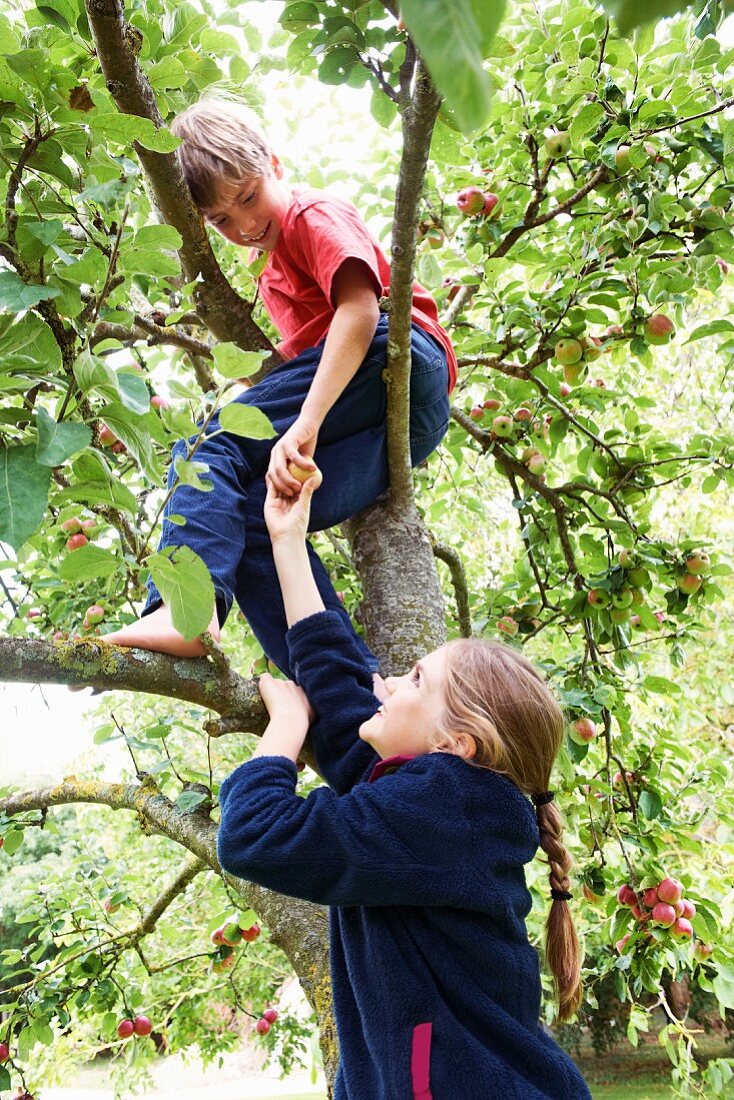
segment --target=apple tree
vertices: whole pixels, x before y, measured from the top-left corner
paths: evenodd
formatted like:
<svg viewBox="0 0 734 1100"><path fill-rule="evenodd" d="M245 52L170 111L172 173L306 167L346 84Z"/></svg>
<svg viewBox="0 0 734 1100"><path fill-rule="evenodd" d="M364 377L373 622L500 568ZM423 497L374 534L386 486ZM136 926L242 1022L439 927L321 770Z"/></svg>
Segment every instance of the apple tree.
<svg viewBox="0 0 734 1100"><path fill-rule="evenodd" d="M391 242L394 281L390 304L390 498L317 541L345 598L387 671L401 671L424 650L471 630L521 645L545 668L569 715L569 733L556 778L580 886L574 905L586 942L586 999L580 1023L591 1021L609 987L623 1006L628 1039L657 1026L677 1084L709 1096L724 1095L733 1071L725 1060L699 1066L692 1033L671 1002L671 982L695 984L722 1014L734 1009L734 955L727 940L734 890L724 853L732 825L730 634L715 635L730 564L726 549L734 455L727 371L734 349L731 303L733 99L729 96L733 51L718 34L721 12L714 0L674 19L632 30L633 6L577 3L485 5L472 0L393 4L298 0L280 5L278 26L263 38L248 3L216 12L206 3L40 0L16 18L1 17L0 83L4 220L0 248L0 381L3 391L0 509L4 635L0 640L0 675L7 680L85 684L126 693L119 703L104 703L94 742L119 739L133 766L114 783L93 774L38 789L0 791L2 859L24 885L12 906L27 935L3 954L0 1086L38 1090L61 1066L105 1052L129 1085L159 1051L198 1046L206 1058L233 1045L237 1019L263 1020L289 967L297 974L319 1025L327 1076L336 1067L324 911L221 875L215 847L218 785L265 723L255 679L262 657L236 616L222 647L207 641L209 657L190 661L104 646L101 635L136 616L146 575L152 574L187 638L206 630L214 600L211 580L197 556L155 554L167 456L177 437L198 438L240 377L256 377L277 362L272 331L256 300L257 268L207 236L182 182L166 120L205 90L239 88L267 126L266 79L292 91L327 86L340 92L331 137L356 125L348 104L371 115L372 148L347 172L324 146L293 158L293 180L338 188L347 175L363 213ZM461 360L449 435L414 480L407 453L409 287L414 271L435 294ZM23 871L29 836L60 833L73 857L39 883ZM301 1021L281 1018L261 1037L287 1067L304 1039ZM176 478L207 491L206 472L193 445ZM535 869L532 932L538 939L547 905L542 868ZM240 434L268 434L270 426L253 417L227 426ZM126 811L111 825L89 806Z"/></svg>

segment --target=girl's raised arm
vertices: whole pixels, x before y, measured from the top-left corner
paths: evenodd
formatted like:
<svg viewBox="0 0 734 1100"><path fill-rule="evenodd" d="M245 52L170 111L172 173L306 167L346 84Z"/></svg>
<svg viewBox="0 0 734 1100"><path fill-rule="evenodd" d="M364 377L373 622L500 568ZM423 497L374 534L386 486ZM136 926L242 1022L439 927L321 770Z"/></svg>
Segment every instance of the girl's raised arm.
<svg viewBox="0 0 734 1100"><path fill-rule="evenodd" d="M317 471L304 484L297 499L280 496L269 481L264 513L270 536L289 629L287 639L296 680L305 691L316 717L311 729L311 741L321 773L337 793L347 792L378 759L376 753L359 739L359 726L376 712L378 701L373 692L372 674L338 615L326 611L312 573L305 542L312 494L321 479Z"/></svg>

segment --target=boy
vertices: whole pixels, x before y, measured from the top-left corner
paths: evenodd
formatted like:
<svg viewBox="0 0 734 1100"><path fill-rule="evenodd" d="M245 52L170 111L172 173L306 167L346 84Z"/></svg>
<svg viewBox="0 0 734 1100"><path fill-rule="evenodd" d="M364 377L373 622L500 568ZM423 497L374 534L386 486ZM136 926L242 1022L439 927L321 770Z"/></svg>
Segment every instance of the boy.
<svg viewBox="0 0 734 1100"><path fill-rule="evenodd" d="M170 129L184 140L178 152L192 196L207 223L230 242L269 254L258 284L262 300L281 338L278 348L285 362L235 401L262 409L277 433L276 441L243 439L223 433L204 440L195 458L208 464L213 491L207 494L180 484L165 511L186 517L184 527L164 520L161 548L186 544L204 560L215 584L216 610L209 629L215 638L235 598L268 657L289 675L285 616L263 512L267 478L279 493L295 497L301 484L288 470L289 463L312 469L315 460L324 475L310 530L329 528L360 511L389 488L385 434L387 321L377 302L389 292L389 264L352 204L315 190L292 191L284 181L283 166L251 124L248 110L231 100L203 99L176 118ZM434 299L418 283L414 285L411 388L411 456L415 465L433 451L448 427L450 391L456 379L456 359L446 333L439 327ZM179 656L196 656L205 652L199 641L186 642L176 631L155 587L151 583L142 621L105 636L105 641L157 650ZM311 550L312 567L325 605L351 625L315 552ZM359 640L372 669L378 662ZM186 455L185 443L178 443L172 453ZM216 416L209 430L219 428Z"/></svg>

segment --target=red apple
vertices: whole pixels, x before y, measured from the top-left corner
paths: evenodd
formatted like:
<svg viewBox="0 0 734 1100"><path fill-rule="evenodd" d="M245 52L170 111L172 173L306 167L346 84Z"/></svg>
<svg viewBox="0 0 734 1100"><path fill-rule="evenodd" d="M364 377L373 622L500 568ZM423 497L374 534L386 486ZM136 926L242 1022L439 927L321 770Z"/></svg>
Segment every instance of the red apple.
<svg viewBox="0 0 734 1100"><path fill-rule="evenodd" d="M87 545L88 543L88 538L83 534L80 533L70 536L66 543L67 550L72 551Z"/></svg>
<svg viewBox="0 0 734 1100"><path fill-rule="evenodd" d="M711 563L708 554L701 550L695 550L685 560L685 565L687 572L693 575L704 575L710 573Z"/></svg>
<svg viewBox="0 0 734 1100"><path fill-rule="evenodd" d="M703 943L699 941L696 944L694 948L694 956L700 961L707 959L713 953L713 948L711 945Z"/></svg>
<svg viewBox="0 0 734 1100"><path fill-rule="evenodd" d="M124 1019L117 1025L117 1034L122 1039L128 1039L134 1032L134 1024L132 1020L128 1019Z"/></svg>
<svg viewBox="0 0 734 1100"><path fill-rule="evenodd" d="M82 531L88 535L97 530L98 522L93 519L87 519L81 522L81 527Z"/></svg>
<svg viewBox="0 0 734 1100"><path fill-rule="evenodd" d="M637 895L633 888L628 884L624 884L617 890L617 899L620 905L630 907L638 903Z"/></svg>
<svg viewBox="0 0 734 1100"><path fill-rule="evenodd" d="M690 939L693 935L693 928L689 920L684 917L678 917L673 924L671 929L674 934L680 937Z"/></svg>
<svg viewBox="0 0 734 1100"><path fill-rule="evenodd" d="M501 401L495 398L487 398L483 403L483 408L489 410L495 411L501 408Z"/></svg>
<svg viewBox="0 0 734 1100"><path fill-rule="evenodd" d="M671 904L681 899L683 892L682 884L677 880L670 877L666 877L658 884L657 893L660 900Z"/></svg>
<svg viewBox="0 0 734 1100"><path fill-rule="evenodd" d="M484 406L478 405L473 407L470 411L470 415L473 419L480 420L484 417Z"/></svg>
<svg viewBox="0 0 734 1100"><path fill-rule="evenodd" d="M628 942L631 937L631 933L626 933L622 938L615 943L615 948L620 955L623 953L626 946Z"/></svg>
<svg viewBox="0 0 734 1100"><path fill-rule="evenodd" d="M676 915L673 906L664 902L658 902L653 908L651 916L653 922L662 926L667 927L672 926L676 919Z"/></svg>
<svg viewBox="0 0 734 1100"><path fill-rule="evenodd" d="M211 943L217 946L222 946L224 943L223 932L223 928L219 927L212 932L210 937Z"/></svg>
<svg viewBox="0 0 734 1100"><path fill-rule="evenodd" d="M236 957L234 953L214 959L211 965L212 972L217 973L221 973L233 967L236 961Z"/></svg>
<svg viewBox="0 0 734 1100"><path fill-rule="evenodd" d="M587 743L595 739L597 732L595 723L589 718L583 717L574 721L571 726L572 730L578 739Z"/></svg>
<svg viewBox="0 0 734 1100"><path fill-rule="evenodd" d="M261 930L260 926L257 924L253 924L250 928L242 930L241 935L242 940L246 942L252 942L256 940L260 934Z"/></svg>
<svg viewBox="0 0 734 1100"><path fill-rule="evenodd" d="M490 216L496 207L499 201L499 197L497 194L490 192L485 192L484 197L484 205L481 213L486 218Z"/></svg>
<svg viewBox="0 0 734 1100"><path fill-rule="evenodd" d="M528 421L532 420L533 415L531 410L524 406L522 406L515 410L513 415L515 420L520 421Z"/></svg>
<svg viewBox="0 0 734 1100"><path fill-rule="evenodd" d="M731 265L721 258L717 256L716 263L719 267L723 275L726 276L730 273L731 269Z"/></svg>
<svg viewBox="0 0 734 1100"><path fill-rule="evenodd" d="M85 626L96 625L104 620L105 614L104 608L97 604L93 604L86 610L84 622Z"/></svg>
<svg viewBox="0 0 734 1100"><path fill-rule="evenodd" d="M466 216L473 217L483 212L485 205L485 194L480 187L473 186L462 189L458 194L456 198L456 205L460 212Z"/></svg>
<svg viewBox="0 0 734 1100"><path fill-rule="evenodd" d="M517 622L510 616L504 616L497 621L497 629L501 632L509 636L514 636L518 633L519 627Z"/></svg>
<svg viewBox="0 0 734 1100"><path fill-rule="evenodd" d="M69 535L72 535L78 533L82 530L82 523L78 517L72 517L60 523L61 529Z"/></svg>
<svg viewBox="0 0 734 1100"><path fill-rule="evenodd" d="M643 894L643 902L648 908L653 909L660 899L656 888L647 888Z"/></svg>
<svg viewBox="0 0 734 1100"><path fill-rule="evenodd" d="M566 382L564 381L559 384L559 391L561 396L565 397L569 396L572 391L572 387Z"/></svg>
<svg viewBox="0 0 734 1100"><path fill-rule="evenodd" d="M701 577L692 573L686 572L678 581L678 587L681 592L688 595L693 594L699 590L703 582Z"/></svg>
<svg viewBox="0 0 734 1100"><path fill-rule="evenodd" d="M170 407L168 402L160 395L155 394L151 397L150 402L151 406L159 410L167 409Z"/></svg>
<svg viewBox="0 0 734 1100"><path fill-rule="evenodd" d="M263 1017L257 1021L256 1026L256 1030L258 1034L263 1035L267 1034L269 1031L271 1026L267 1019Z"/></svg>
<svg viewBox="0 0 734 1100"><path fill-rule="evenodd" d="M110 896L106 896L103 902L103 907L109 914L113 914L119 910L120 906L119 904L113 904Z"/></svg>
<svg viewBox="0 0 734 1100"><path fill-rule="evenodd" d="M110 447L118 440L115 434L105 423L101 423L98 432L98 436L100 444L105 447Z"/></svg>
<svg viewBox="0 0 734 1100"><path fill-rule="evenodd" d="M135 1035L141 1037L149 1035L152 1030L152 1024L149 1018L144 1015L139 1015L134 1018L133 1025Z"/></svg>
<svg viewBox="0 0 734 1100"><path fill-rule="evenodd" d="M278 1013L275 1009L269 1008L262 1013L263 1017L269 1024L273 1024L278 1018Z"/></svg>
<svg viewBox="0 0 734 1100"><path fill-rule="evenodd" d="M675 327L672 321L665 314L654 314L647 319L644 326L643 334L647 343L653 345L663 345L669 343L675 332Z"/></svg>
<svg viewBox="0 0 734 1100"><path fill-rule="evenodd" d="M691 921L696 915L696 908L693 902L685 898L681 900L683 908L682 916Z"/></svg>

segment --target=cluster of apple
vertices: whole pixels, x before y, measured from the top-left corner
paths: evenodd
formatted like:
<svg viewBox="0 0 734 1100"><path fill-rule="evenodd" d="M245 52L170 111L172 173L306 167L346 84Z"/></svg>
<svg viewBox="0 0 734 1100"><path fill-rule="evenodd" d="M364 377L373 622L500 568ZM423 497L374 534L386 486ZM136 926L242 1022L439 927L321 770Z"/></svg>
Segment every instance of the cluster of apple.
<svg viewBox="0 0 734 1100"><path fill-rule="evenodd" d="M669 929L676 936L682 939L692 939L693 929L691 922L696 913L695 905L689 900L683 897L683 887L681 882L671 877L665 877L655 886L637 891L629 884L622 885L617 892L617 899L620 905L628 907L638 923L643 925L647 923ZM632 934L630 931L615 944L616 951L621 954Z"/></svg>
<svg viewBox="0 0 734 1100"><path fill-rule="evenodd" d="M211 935L211 942L218 948L211 965L213 973L221 973L234 966L236 959L233 949L242 943L254 942L260 934L261 930L260 926L256 923L249 927L244 929L240 927L236 916L216 929Z"/></svg>
<svg viewBox="0 0 734 1100"><path fill-rule="evenodd" d="M134 1035L138 1037L145 1037L151 1034L152 1028L152 1022L146 1015L139 1015L131 1019L124 1019L117 1025L117 1033L120 1039L126 1039Z"/></svg>
<svg viewBox="0 0 734 1100"><path fill-rule="evenodd" d="M456 198L456 205L460 213L468 217L478 217L487 218L491 216L499 201L499 197L496 193L485 191L477 186L470 186L459 191Z"/></svg>
<svg viewBox="0 0 734 1100"><path fill-rule="evenodd" d="M497 621L497 629L502 633L513 638L519 632L526 634L531 633L539 627L540 623L537 617L541 611L542 605L540 600L531 600L524 603L514 606Z"/></svg>
<svg viewBox="0 0 734 1100"><path fill-rule="evenodd" d="M517 436L529 431L532 435L548 437L549 420L542 422L536 417L532 409L523 405L514 410L511 414L501 412L493 418L489 430L493 438L510 442L516 441ZM522 461L530 471L544 480L543 472L545 468L546 460L539 448L530 446L522 452ZM476 420L483 420L489 410L495 412L502 408L502 402L496 398L488 398L480 405L476 405L471 408L469 415Z"/></svg>
<svg viewBox="0 0 734 1100"><path fill-rule="evenodd" d="M98 525L97 521L93 519L80 519L76 515L63 521L59 526L67 537L66 546L67 551L73 551L87 545L90 539L96 532Z"/></svg>
<svg viewBox="0 0 734 1100"><path fill-rule="evenodd" d="M562 396L567 396L570 391L570 387L582 381L586 374L588 364L598 359L603 353L604 347L601 337L586 335L578 338L566 337L556 342L554 349L554 357L563 367L563 374L567 389L562 389ZM605 386L602 379L598 379L593 382L601 388Z"/></svg>
<svg viewBox="0 0 734 1100"><path fill-rule="evenodd" d="M687 595L693 594L700 589L704 578L711 570L711 562L707 553L702 550L694 550L685 557L684 564L684 571L679 574L678 581L678 590Z"/></svg>
<svg viewBox="0 0 734 1100"><path fill-rule="evenodd" d="M256 1021L255 1029L259 1035L264 1035L268 1033L272 1025L278 1019L278 1012L271 1008L270 1008L263 1011L262 1016Z"/></svg>

